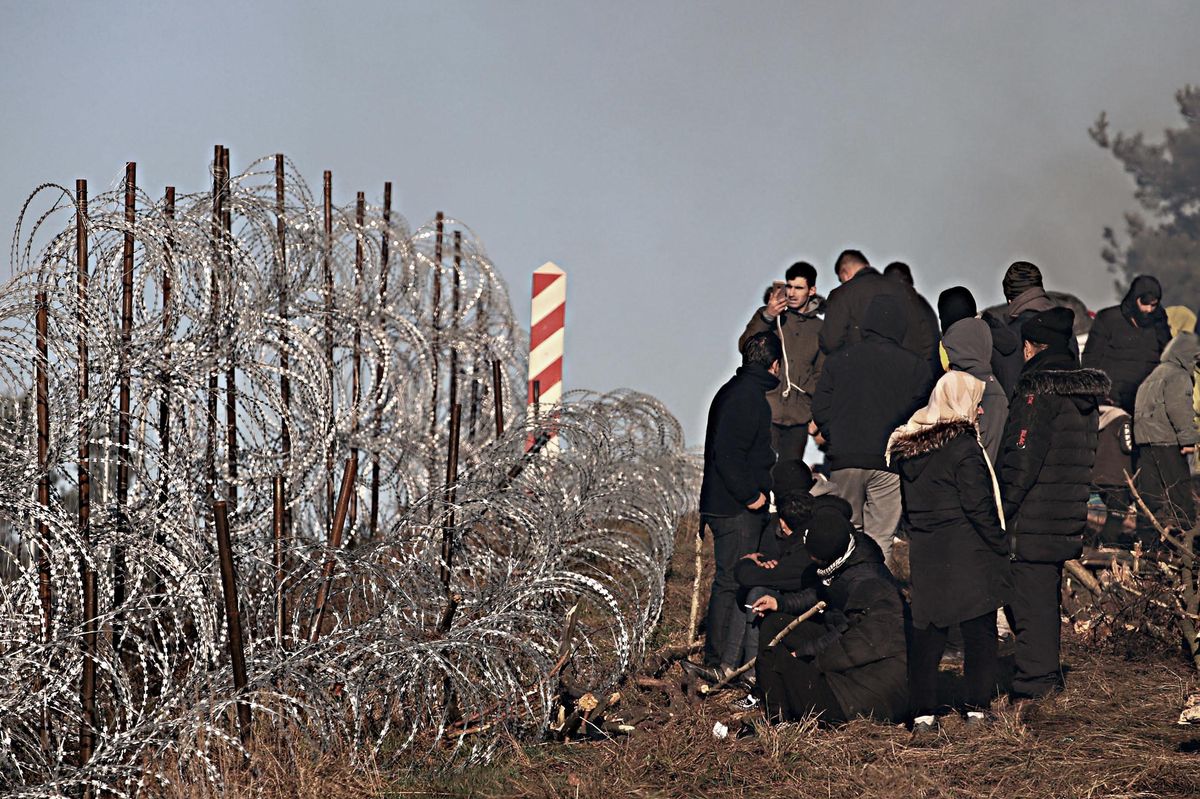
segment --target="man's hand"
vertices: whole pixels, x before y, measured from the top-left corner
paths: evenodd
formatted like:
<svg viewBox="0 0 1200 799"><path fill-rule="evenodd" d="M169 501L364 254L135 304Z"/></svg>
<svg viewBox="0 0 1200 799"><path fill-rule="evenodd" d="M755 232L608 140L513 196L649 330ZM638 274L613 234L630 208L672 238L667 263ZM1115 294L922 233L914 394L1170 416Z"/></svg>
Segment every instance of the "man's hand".
<svg viewBox="0 0 1200 799"><path fill-rule="evenodd" d="M815 436L819 433L819 429L815 421L810 421L807 427L807 431L810 436Z"/></svg>
<svg viewBox="0 0 1200 799"><path fill-rule="evenodd" d="M1185 446L1180 448L1181 454L1186 455L1192 454L1196 449L1195 444L1190 446Z"/></svg>
<svg viewBox="0 0 1200 799"><path fill-rule="evenodd" d="M785 312L787 306L786 293L778 291L773 291L764 311L766 314L776 318L780 316Z"/></svg>
<svg viewBox="0 0 1200 799"><path fill-rule="evenodd" d="M767 500L765 495L761 491L755 501L747 505L749 510L757 510L765 506Z"/></svg>
<svg viewBox="0 0 1200 799"><path fill-rule="evenodd" d="M751 610L759 616L764 616L769 612L773 612L778 610L778 600L773 596L769 595L765 595L756 600L751 606Z"/></svg>
<svg viewBox="0 0 1200 799"><path fill-rule="evenodd" d="M758 552L755 552L744 555L740 558L750 560L757 565L762 566L762 560L761 562L762 555Z"/></svg>

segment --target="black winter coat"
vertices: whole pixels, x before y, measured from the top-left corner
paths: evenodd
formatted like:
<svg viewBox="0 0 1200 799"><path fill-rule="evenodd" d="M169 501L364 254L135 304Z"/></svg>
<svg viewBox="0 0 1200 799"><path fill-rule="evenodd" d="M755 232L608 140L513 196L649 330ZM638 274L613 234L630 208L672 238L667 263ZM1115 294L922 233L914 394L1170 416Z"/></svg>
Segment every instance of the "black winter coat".
<svg viewBox="0 0 1200 799"><path fill-rule="evenodd" d="M1100 370L1075 368L1076 360L1068 353L1047 349L1028 361L1016 388L1005 429L998 472L1014 559L1029 562L1056 563L1078 557L1082 550L1082 533L1086 524L1089 489L1097 446L1099 402L1110 391L1110 380Z"/></svg>
<svg viewBox="0 0 1200 799"><path fill-rule="evenodd" d="M826 612L821 616L827 629L825 636L805 642L797 656L813 656L815 664L824 675L847 718L866 716L895 721L904 718L907 712L907 659L905 605L897 584L885 565L882 552L877 543L864 534L855 532L855 550L848 562L829 578L828 587L822 582L804 591L783 594L778 604L782 612L799 615L819 601L827 602Z"/></svg>
<svg viewBox="0 0 1200 799"><path fill-rule="evenodd" d="M882 295L873 300L864 324L865 336L862 341L842 348L827 358L813 401L813 418L828 443L826 457L831 470L846 468L887 469L884 452L890 433L928 400L932 376L925 360L900 346L905 322L900 304L891 296Z"/></svg>
<svg viewBox="0 0 1200 799"><path fill-rule="evenodd" d="M1164 347L1171 337L1169 325L1165 312L1160 306L1138 322L1137 297L1152 290L1161 296L1157 280L1148 276L1140 276L1133 281L1126 296L1119 305L1100 310L1096 315L1082 355L1083 367L1103 370L1112 382L1112 398L1116 405L1133 414L1138 387L1158 364Z"/></svg>
<svg viewBox="0 0 1200 799"><path fill-rule="evenodd" d="M871 302L876 296L884 295L895 298L904 320L902 339L897 343L929 364L938 361L937 345L940 338L936 315L928 316L920 306L917 293L904 282L887 277L870 267L865 267L852 278L832 291L827 299L824 322L819 335L820 347L827 356L865 338L865 324Z"/></svg>
<svg viewBox="0 0 1200 799"><path fill-rule="evenodd" d="M700 495L700 513L713 516L732 516L747 510L747 505L754 502L759 493L765 494L771 489L771 469L777 458L771 446L771 410L766 397L767 392L778 385L778 380L761 366L741 366L730 380L718 390L710 406L705 439L703 478Z"/></svg>
<svg viewBox="0 0 1200 799"><path fill-rule="evenodd" d="M734 578L741 587L761 587L784 591L799 591L812 585L817 577L811 568L813 562L802 543L803 532L796 532L786 537L779 536L778 522L774 521L763 533L764 546L760 545L760 550L764 560L777 560L777 565L770 569L760 566L749 559L740 559L734 567Z"/></svg>
<svg viewBox="0 0 1200 799"><path fill-rule="evenodd" d="M893 440L892 459L899 467L904 510L904 526L910 537L911 608L914 627L923 629L931 625L944 628L991 612L1007 603L1011 581L1008 543L999 517L991 479L974 425L966 421L943 422Z"/></svg>

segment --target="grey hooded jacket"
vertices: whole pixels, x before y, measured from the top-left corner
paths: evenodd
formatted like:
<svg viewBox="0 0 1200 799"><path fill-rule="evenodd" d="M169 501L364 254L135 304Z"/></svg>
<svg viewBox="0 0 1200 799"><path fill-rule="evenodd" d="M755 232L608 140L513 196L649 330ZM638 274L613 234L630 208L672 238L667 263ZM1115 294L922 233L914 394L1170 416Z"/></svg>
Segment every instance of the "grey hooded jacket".
<svg viewBox="0 0 1200 799"><path fill-rule="evenodd" d="M1200 352L1200 342L1194 334L1181 332L1165 346L1159 364L1137 389L1134 419L1134 439L1140 445L1192 446L1200 441L1200 436L1195 425L1192 406L1193 375Z"/></svg>
<svg viewBox="0 0 1200 799"><path fill-rule="evenodd" d="M944 333L942 342L952 369L965 372L986 383L981 404L983 412L978 422L981 440L989 458L995 464L999 453L1004 427L1008 414L1008 395L993 373L991 362L993 346L992 332L987 322L979 318L967 318L954 323Z"/></svg>

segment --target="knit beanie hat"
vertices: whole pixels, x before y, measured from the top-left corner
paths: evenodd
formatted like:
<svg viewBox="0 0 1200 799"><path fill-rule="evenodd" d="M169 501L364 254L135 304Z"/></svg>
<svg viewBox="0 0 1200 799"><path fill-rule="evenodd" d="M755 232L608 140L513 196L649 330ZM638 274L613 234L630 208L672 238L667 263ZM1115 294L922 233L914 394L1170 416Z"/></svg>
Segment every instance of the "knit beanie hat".
<svg viewBox="0 0 1200 799"><path fill-rule="evenodd" d="M1069 341L1073 334L1074 313L1069 307L1055 307L1037 314L1021 324L1021 335L1024 340L1048 345L1052 349L1067 351L1069 347Z"/></svg>
<svg viewBox="0 0 1200 799"><path fill-rule="evenodd" d="M1010 265L1002 280L1003 293L1007 301L1010 302L1029 288L1043 286L1042 276L1039 267L1027 261L1018 261Z"/></svg>
<svg viewBox="0 0 1200 799"><path fill-rule="evenodd" d="M815 559L828 563L834 562L846 554L852 540L853 528L849 520L840 513L826 506L816 508L809 523L804 545L810 555Z"/></svg>
<svg viewBox="0 0 1200 799"><path fill-rule="evenodd" d="M954 286L940 293L937 302L937 310L941 327L941 332L944 334L952 324L963 319L972 318L977 315L977 307L976 302L970 290L963 286Z"/></svg>
<svg viewBox="0 0 1200 799"><path fill-rule="evenodd" d="M779 460L771 469L774 495L778 498L795 491L810 491L814 484L814 479L810 468L802 461L798 459Z"/></svg>

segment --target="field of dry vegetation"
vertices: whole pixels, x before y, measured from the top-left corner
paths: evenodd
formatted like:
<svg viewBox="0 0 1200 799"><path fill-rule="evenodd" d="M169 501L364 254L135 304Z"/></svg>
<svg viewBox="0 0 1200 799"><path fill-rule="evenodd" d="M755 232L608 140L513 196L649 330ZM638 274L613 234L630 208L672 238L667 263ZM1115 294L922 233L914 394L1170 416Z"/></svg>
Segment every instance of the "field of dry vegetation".
<svg viewBox="0 0 1200 799"><path fill-rule="evenodd" d="M731 691L688 701L679 689L683 672L673 663L657 682L644 674L645 689L628 680L608 720L634 722L632 734L532 743L511 740L490 764L452 771L412 761L380 762L370 769L347 769L344 753L318 751L279 741L256 743L250 768L230 764L225 796L342 798L357 797L936 797L1184 797L1200 795L1200 727L1175 724L1186 698L1200 688L1187 656L1133 632L1097 641L1064 629L1064 663L1068 669L1066 690L1054 698L1013 707L997 699L994 723L981 732L968 731L952 718L936 741L916 743L904 727L858 721L837 729L821 729L814 723L758 728L752 737L716 739L711 732L718 721L737 731L744 721L758 721L760 713L737 714L729 703L741 695ZM683 642L691 591L692 524L682 527L668 588L666 612L658 644ZM189 786L173 786L171 797L199 797ZM952 666L943 664L943 677L952 691L957 677Z"/></svg>

